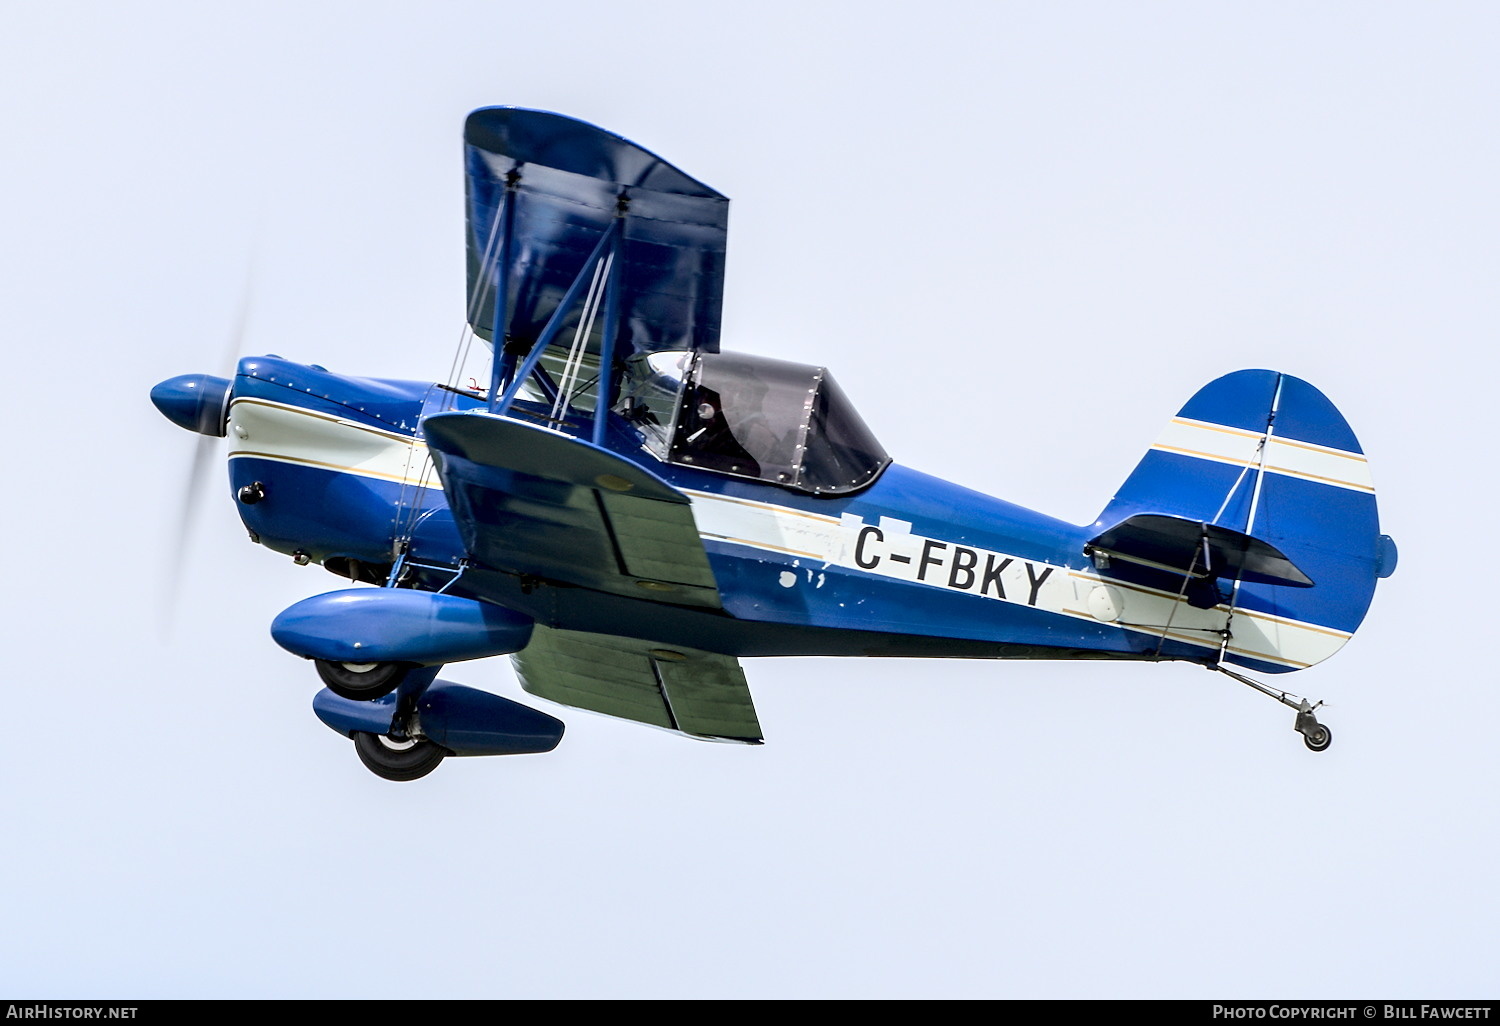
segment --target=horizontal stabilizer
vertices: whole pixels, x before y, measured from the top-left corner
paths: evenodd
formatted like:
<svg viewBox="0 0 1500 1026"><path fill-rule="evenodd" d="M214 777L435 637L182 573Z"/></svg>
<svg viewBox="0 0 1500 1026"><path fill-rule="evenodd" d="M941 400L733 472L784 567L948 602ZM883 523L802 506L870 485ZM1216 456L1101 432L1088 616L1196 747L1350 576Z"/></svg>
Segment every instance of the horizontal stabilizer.
<svg viewBox="0 0 1500 1026"><path fill-rule="evenodd" d="M1088 550L1097 558L1101 555L1193 577L1216 577L1265 584L1311 587L1314 582L1281 551L1266 542L1235 530L1180 517L1152 514L1141 514L1130 517L1089 541Z"/></svg>
<svg viewBox="0 0 1500 1026"><path fill-rule="evenodd" d="M559 703L652 725L698 738L757 743L763 738L743 670L735 657L621 637L537 627L527 648L511 657L525 691Z"/></svg>

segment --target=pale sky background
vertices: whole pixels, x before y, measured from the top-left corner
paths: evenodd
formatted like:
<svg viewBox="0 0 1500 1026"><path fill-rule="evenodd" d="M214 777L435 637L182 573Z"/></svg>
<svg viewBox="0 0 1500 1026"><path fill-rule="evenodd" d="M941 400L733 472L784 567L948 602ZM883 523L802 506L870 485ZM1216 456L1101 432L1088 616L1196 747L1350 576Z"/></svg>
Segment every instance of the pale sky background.
<svg viewBox="0 0 1500 1026"><path fill-rule="evenodd" d="M18 460L4 502L8 742L0 747L0 997L584 998L588 997L1495 998L1500 931L1497 698L1491 582L1499 156L1500 6L1457 3L489 3L8 4L0 33L0 328L13 398L1 413ZM896 460L1074 522L1091 522L1165 422L1202 383L1245 366L1304 376L1340 405L1366 447L1401 562L1356 638L1329 663L1275 682L1328 704L1332 749L1307 753L1286 708L1222 677L1186 665L800 660L746 662L767 745L717 746L558 707L568 733L551 755L451 761L412 785L381 782L311 713L312 668L275 647L266 628L281 608L340 582L247 542L223 483L204 499L192 538L175 536L193 438L158 416L146 393L162 377L218 368L252 265L253 301L245 347L363 375L442 379L464 318L461 123L470 108L502 102L558 110L621 132L732 198L724 347L828 364ZM450 668L445 677L524 699L502 659ZM181 562L181 606L168 631L161 597Z"/></svg>

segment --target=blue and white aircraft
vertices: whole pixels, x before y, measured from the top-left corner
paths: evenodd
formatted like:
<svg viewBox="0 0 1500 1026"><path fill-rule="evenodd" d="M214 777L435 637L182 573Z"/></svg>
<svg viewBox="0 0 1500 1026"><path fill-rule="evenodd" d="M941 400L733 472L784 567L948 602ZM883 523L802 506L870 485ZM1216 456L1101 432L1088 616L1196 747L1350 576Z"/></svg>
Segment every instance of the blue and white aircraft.
<svg viewBox="0 0 1500 1026"><path fill-rule="evenodd" d="M294 603L271 623L276 642L313 663L324 686L312 706L380 777L405 781L426 775L447 756L530 753L554 749L564 725L546 712L437 678L445 664L509 654L525 691L544 699L703 738L757 744L763 735L739 660L757 656L877 656L1188 661L1222 672L1296 709L1295 728L1314 752L1332 740L1309 701L1248 677L1312 667L1343 647L1364 618L1378 580L1395 570L1396 546L1380 530L1368 463L1346 420L1313 385L1274 370L1238 370L1206 385L1177 414L1092 525L1075 526L895 464L826 368L719 350L728 199L643 148L603 129L554 113L498 106L474 111L465 122L469 327L494 350L488 387L351 377L272 356L242 359L232 380L201 374L174 377L151 390L155 406L182 428L227 439L230 486L251 539L300 563L316 562L355 585Z"/></svg>

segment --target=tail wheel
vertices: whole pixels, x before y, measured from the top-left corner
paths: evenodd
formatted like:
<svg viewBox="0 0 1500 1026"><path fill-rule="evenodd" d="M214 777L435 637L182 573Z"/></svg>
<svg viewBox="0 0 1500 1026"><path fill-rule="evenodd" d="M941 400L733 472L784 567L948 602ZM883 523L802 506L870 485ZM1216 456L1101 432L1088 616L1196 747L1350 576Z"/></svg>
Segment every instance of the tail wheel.
<svg viewBox="0 0 1500 1026"><path fill-rule="evenodd" d="M349 663L314 660L318 675L327 688L340 697L357 701L370 701L384 696L395 690L402 682L412 667L406 664L391 662L365 663Z"/></svg>
<svg viewBox="0 0 1500 1026"><path fill-rule="evenodd" d="M1304 743L1309 750L1319 752L1326 750L1331 744L1331 731L1326 725L1318 724L1311 732L1303 734Z"/></svg>
<svg viewBox="0 0 1500 1026"><path fill-rule="evenodd" d="M431 773L450 752L429 739L399 740L387 736L355 731L353 738L357 754L365 766L378 776L391 781L408 781L420 778Z"/></svg>

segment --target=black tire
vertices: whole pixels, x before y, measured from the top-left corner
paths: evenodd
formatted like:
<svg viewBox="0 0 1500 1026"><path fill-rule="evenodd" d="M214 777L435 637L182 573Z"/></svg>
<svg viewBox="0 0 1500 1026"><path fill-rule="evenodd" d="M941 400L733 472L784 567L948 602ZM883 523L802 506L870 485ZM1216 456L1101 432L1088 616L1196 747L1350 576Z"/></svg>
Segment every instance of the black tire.
<svg viewBox="0 0 1500 1026"><path fill-rule="evenodd" d="M327 688L340 697L357 701L371 701L384 696L395 690L405 678L411 667L406 664L392 662L357 664L314 660L318 675Z"/></svg>
<svg viewBox="0 0 1500 1026"><path fill-rule="evenodd" d="M353 736L356 751L362 763L377 776L394 781L408 781L418 779L430 773L450 754L448 750L430 740L398 741L385 736L356 731Z"/></svg>
<svg viewBox="0 0 1500 1026"><path fill-rule="evenodd" d="M1319 724L1311 734L1304 734L1303 739L1306 746L1310 751L1319 752L1326 750L1331 744L1332 732L1327 726Z"/></svg>

